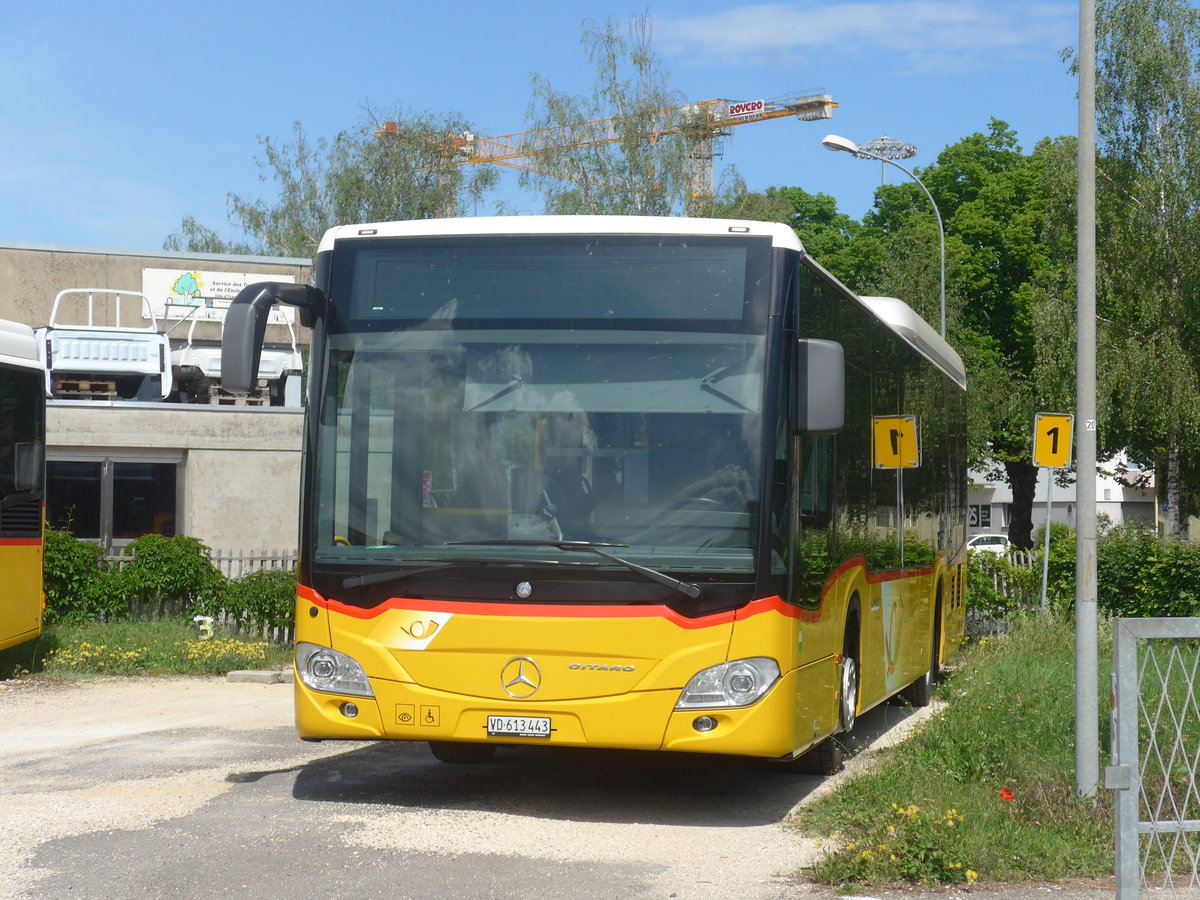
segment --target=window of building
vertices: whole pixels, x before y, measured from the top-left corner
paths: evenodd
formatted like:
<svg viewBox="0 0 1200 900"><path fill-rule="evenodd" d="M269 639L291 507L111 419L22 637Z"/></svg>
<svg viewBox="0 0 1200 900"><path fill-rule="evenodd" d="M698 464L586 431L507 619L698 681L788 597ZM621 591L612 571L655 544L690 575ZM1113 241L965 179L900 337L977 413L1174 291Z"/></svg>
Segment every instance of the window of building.
<svg viewBox="0 0 1200 900"><path fill-rule="evenodd" d="M97 541L107 548L120 547L137 537L150 533L174 535L181 507L183 458L181 454L154 455L114 454L88 458L77 455L62 455L51 452L47 461L46 517L49 524L68 530L78 538Z"/></svg>

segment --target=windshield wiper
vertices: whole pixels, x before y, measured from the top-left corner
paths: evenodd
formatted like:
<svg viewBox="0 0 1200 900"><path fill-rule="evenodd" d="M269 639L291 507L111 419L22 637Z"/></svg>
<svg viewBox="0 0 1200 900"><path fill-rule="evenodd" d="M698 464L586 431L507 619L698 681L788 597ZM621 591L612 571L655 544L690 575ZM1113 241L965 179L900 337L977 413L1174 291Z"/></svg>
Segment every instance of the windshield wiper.
<svg viewBox="0 0 1200 900"><path fill-rule="evenodd" d="M505 396L524 385L524 380L519 374L511 375L511 381L506 385L498 389L494 393L480 401L466 410L466 412L473 412Z"/></svg>
<svg viewBox="0 0 1200 900"><path fill-rule="evenodd" d="M680 580L653 569L632 562L607 552L603 548L627 547L630 545L619 543L522 539L493 539L489 540L447 542L447 545L506 546L554 547L566 551L581 551L590 552L620 565L656 583L683 594L692 599L699 599L702 594L701 588L696 584Z"/></svg>
<svg viewBox="0 0 1200 900"><path fill-rule="evenodd" d="M729 394L719 389L714 385L733 374L744 373L749 368L745 360L718 368L702 378L700 382L700 389L729 403L745 412L754 412L750 408Z"/></svg>
<svg viewBox="0 0 1200 900"><path fill-rule="evenodd" d="M465 566L505 565L556 566L565 565L561 560L554 560L498 557L494 558L480 557L468 557L454 560L436 560L425 558L412 560L420 562L433 562L437 564L411 569L395 570L348 577L343 581L342 586L347 589L400 581L423 575ZM481 542L463 542L467 543L483 543Z"/></svg>

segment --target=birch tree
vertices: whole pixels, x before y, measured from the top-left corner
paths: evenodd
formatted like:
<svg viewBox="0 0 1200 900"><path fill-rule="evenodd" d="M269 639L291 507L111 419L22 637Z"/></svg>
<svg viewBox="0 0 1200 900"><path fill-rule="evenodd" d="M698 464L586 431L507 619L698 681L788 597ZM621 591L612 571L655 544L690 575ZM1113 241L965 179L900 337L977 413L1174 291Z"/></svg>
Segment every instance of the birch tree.
<svg viewBox="0 0 1200 900"><path fill-rule="evenodd" d="M1167 506L1167 534L1179 535L1184 492L1183 473L1200 461L1200 350L1196 324L1200 306L1200 220L1200 11L1184 0L1097 0L1097 124L1101 174L1098 185L1100 271L1098 299L1102 341L1107 345L1110 368L1102 385L1111 405L1111 416L1102 423L1101 439L1112 446L1127 446L1136 458L1155 461L1165 483L1159 488Z"/></svg>
<svg viewBox="0 0 1200 900"><path fill-rule="evenodd" d="M547 213L667 215L683 213L691 186L689 120L684 96L669 87L669 75L653 48L651 19L646 13L623 24L611 18L603 25L585 22L581 43L595 74L591 94L577 96L555 90L547 78L535 74L532 78L533 95L529 115L531 129L539 131L540 152L530 165L535 170L522 174L522 184L544 195Z"/></svg>
<svg viewBox="0 0 1200 900"><path fill-rule="evenodd" d="M357 126L328 139L310 137L302 124L295 122L290 139L260 138L261 153L257 160L261 181L270 187L264 196L228 195L229 220L241 236L225 239L211 227L185 215L179 231L166 238L165 249L199 252L236 252L301 257L311 256L325 230L338 224L432 218L467 213L496 182L495 168L487 166L464 167L453 164L454 140L473 129L458 115L399 110L387 116L370 110Z"/></svg>

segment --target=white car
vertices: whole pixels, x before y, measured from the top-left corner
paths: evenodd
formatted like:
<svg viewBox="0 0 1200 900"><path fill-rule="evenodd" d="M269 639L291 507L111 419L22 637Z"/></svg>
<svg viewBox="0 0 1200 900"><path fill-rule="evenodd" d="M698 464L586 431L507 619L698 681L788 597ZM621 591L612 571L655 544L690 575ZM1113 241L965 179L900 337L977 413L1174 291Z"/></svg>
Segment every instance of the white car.
<svg viewBox="0 0 1200 900"><path fill-rule="evenodd" d="M988 552L999 555L1006 555L1011 550L1011 543L1005 535L997 534L979 534L970 538L967 543L967 549Z"/></svg>

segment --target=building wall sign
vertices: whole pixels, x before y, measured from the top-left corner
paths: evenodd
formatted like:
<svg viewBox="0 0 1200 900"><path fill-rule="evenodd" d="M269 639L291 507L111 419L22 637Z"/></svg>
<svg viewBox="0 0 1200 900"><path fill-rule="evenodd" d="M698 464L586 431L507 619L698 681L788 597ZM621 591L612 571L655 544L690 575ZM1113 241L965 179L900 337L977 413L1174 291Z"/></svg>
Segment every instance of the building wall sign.
<svg viewBox="0 0 1200 900"><path fill-rule="evenodd" d="M968 524L970 528L991 528L991 507L989 503L988 505L969 505L969 520Z"/></svg>
<svg viewBox="0 0 1200 900"><path fill-rule="evenodd" d="M231 302L246 285L267 280L295 284L294 276L277 274L220 272L208 270L143 268L142 273L142 291L149 299L155 315L162 321L188 318L200 321L222 321ZM273 324L285 324L293 321L295 309L276 305L270 313L269 322Z"/></svg>

